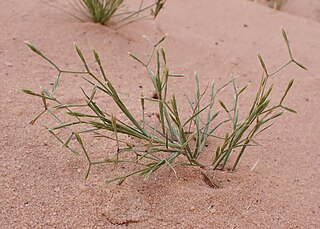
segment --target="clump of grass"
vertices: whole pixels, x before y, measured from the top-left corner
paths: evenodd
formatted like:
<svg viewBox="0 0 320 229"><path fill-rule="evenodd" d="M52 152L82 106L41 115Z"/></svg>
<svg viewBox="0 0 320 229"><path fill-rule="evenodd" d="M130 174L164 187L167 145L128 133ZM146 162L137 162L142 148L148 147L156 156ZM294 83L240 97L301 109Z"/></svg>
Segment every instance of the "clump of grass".
<svg viewBox="0 0 320 229"><path fill-rule="evenodd" d="M269 6L273 8L273 9L280 10L283 5L288 1L286 0L269 0Z"/></svg>
<svg viewBox="0 0 320 229"><path fill-rule="evenodd" d="M79 1L80 6L87 11L87 12L91 17L94 22L104 24L110 20L110 19L123 2L123 0L83 0Z"/></svg>
<svg viewBox="0 0 320 229"><path fill-rule="evenodd" d="M283 5L288 1L286 0L266 0L265 3L268 3L268 6L276 10L280 10ZM256 2L258 2L258 0L253 0Z"/></svg>
<svg viewBox="0 0 320 229"><path fill-rule="evenodd" d="M65 146L74 153L80 154L70 146L70 142L77 142L88 162L87 179L92 165L101 164L133 164L133 170L124 175L110 178L106 182L112 182L117 181L121 184L128 177L138 174L146 178L165 165L170 167L175 172L174 163L178 157L185 159L178 164L213 169L226 169L231 153L238 153L231 170L235 170L246 149L251 146L259 145L255 139L257 135L271 127L276 119L286 111L295 113L295 111L285 105L284 101L290 90L294 81L290 80L278 102L272 104L270 99L273 89L273 84L269 84L270 78L292 63L304 69L307 69L293 58L286 32L283 29L282 33L289 52L289 60L274 72L270 72L259 54L259 59L263 72L259 88L254 98L250 109L241 121L239 115L239 101L241 96L247 88L247 84L238 90L235 77L219 88L213 81L210 87L205 90L201 91L197 74L195 74L196 88L193 99L188 99L191 111L188 117L183 121L179 111L179 105L174 94L169 98L168 91L170 77L183 77L180 75L172 74L169 69L165 52L160 46L166 37L161 38L157 43L147 39L153 46L149 59L145 61L130 53L131 57L145 68L148 76L152 83L157 96L151 97L141 96L141 117L137 118L129 111L124 102L120 97L103 67L98 53L93 49L93 56L100 72L99 76L92 71L79 47L75 46L76 51L84 67L85 71L71 71L61 69L41 51L31 44L27 43L30 49L45 60L57 70L58 75L50 90L41 87L41 91L37 93L30 90L24 90L25 93L42 98L41 99L45 109L29 123L34 124L40 116L47 113L57 121L57 125L51 127L47 130ZM59 80L65 74L81 76L84 82L93 88L90 92L81 89L84 97L84 102L80 104L74 104L62 103L55 95L55 91L59 84ZM90 150L86 146L83 135L91 134L100 138L105 138L116 143L117 149L115 156L92 161ZM98 91L110 98L121 112L121 119L103 110L94 99ZM145 107L148 102L157 104L157 111L158 123L151 123L145 121ZM209 138L219 139L220 144L210 146L210 152L214 152L211 161L202 161L198 158L203 152ZM234 92L233 105L229 107L219 99L220 92L230 85ZM75 118L70 122L62 122L56 111L61 109L66 111L65 115ZM228 125L232 129L222 136L216 135L219 128L225 129ZM69 136L63 140L57 131L62 129L69 131ZM201 106L206 90L210 93L209 100L205 106ZM155 70L151 68L152 58L155 58L156 63ZM113 133L114 137L107 136L107 132ZM135 140L134 145L131 139Z"/></svg>
<svg viewBox="0 0 320 229"><path fill-rule="evenodd" d="M124 11L117 14L117 13L124 4L126 2L123 0L74 0L75 9L79 11L83 14L90 17L93 21L100 24L105 25L109 22L112 17L120 18L115 23L120 27L126 25L138 20L152 18L156 18L159 13L163 7L166 0L157 0L152 3L153 4L145 5L144 0L140 0L139 6L137 10L131 11ZM148 14L142 14L147 11L151 12Z"/></svg>

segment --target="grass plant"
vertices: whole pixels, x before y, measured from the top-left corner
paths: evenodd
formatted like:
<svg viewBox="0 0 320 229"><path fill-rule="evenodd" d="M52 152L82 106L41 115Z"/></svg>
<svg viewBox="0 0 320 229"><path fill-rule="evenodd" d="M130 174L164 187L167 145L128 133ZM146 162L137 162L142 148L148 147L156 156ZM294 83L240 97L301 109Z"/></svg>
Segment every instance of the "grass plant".
<svg viewBox="0 0 320 229"><path fill-rule="evenodd" d="M268 0L263 2L268 3L268 6L276 10L280 10L283 5L288 1L286 0ZM254 0L254 2L258 2L260 0Z"/></svg>
<svg viewBox="0 0 320 229"><path fill-rule="evenodd" d="M119 28L123 26L131 23L135 21L145 19L152 18L156 18L165 3L166 0L156 0L152 3L147 5L144 0L140 0L138 9L131 11L125 11L119 12L121 8L125 3L125 0L73 0L73 5L75 9L85 15L90 17L93 21L100 24L105 25L109 22L112 17L117 17L116 23ZM146 11L149 11L150 13L145 14Z"/></svg>
<svg viewBox="0 0 320 229"><path fill-rule="evenodd" d="M124 175L108 178L107 183L118 181L120 185L125 179L133 175L141 175L147 178L163 166L167 166L175 172L175 160L180 157L179 164L213 169L225 169L227 164L231 165L232 171L236 169L240 160L248 147L259 145L254 138L260 133L271 127L276 119L280 117L286 111L295 113L295 111L283 104L295 80L290 80L282 95L276 103L270 103L274 85L270 83L270 79L290 64L295 64L304 69L307 69L293 58L286 32L282 29L282 34L288 49L289 60L276 71L270 72L260 54L259 59L263 72L259 87L254 98L250 109L243 118L239 118L239 101L241 96L247 89L248 85L238 88L235 77L219 87L213 82L204 92L200 89L198 76L195 74L196 89L192 99L188 99L190 110L189 116L183 120L179 111L179 105L174 94L168 95L169 81L171 77L184 77L180 75L172 74L169 70L165 50L160 46L166 37L162 37L159 41L154 42L147 38L152 47L149 59L145 61L130 53L131 57L145 68L148 77L151 81L157 96L151 97L141 95L141 117L135 117L127 107L119 95L111 80L104 69L98 53L93 49L93 57L99 70L99 74L94 73L89 66L85 57L79 47L75 45L76 51L84 67L84 71L76 71L64 70L59 67L46 55L30 43L26 43L29 48L57 70L57 77L50 90L42 87L39 93L28 90L22 90L28 94L41 98L44 108L30 123L34 124L43 114L50 114L58 123L47 130L67 148L76 154L81 154L69 145L73 142L78 143L88 163L86 178L89 174L91 166L99 164L130 164L134 167ZM82 90L84 102L80 104L70 104L61 102L55 95L61 77L66 74L80 76L84 83L92 87L91 91ZM116 155L98 160L91 159L91 152L82 136L90 134L100 138L105 138L109 141L114 141L117 147ZM105 111L95 100L97 92L101 93L112 100L119 109L122 115L116 115ZM157 123L147 122L145 118L145 108L148 103L155 103L158 108L156 112L158 119ZM234 92L233 103L230 108L219 98L221 91L227 87L231 87ZM199 156L204 152L209 138L219 139L219 144L209 146L212 157L211 161L200 161ZM61 109L74 120L66 123L58 116L56 111ZM59 134L60 129L68 131L70 136L63 139ZM209 92L209 100L206 105L202 106L206 90ZM227 130L223 136L218 136L218 129ZM230 162L230 157L233 153L237 155L235 161ZM111 137L105 133L110 133L115 137ZM156 64L152 68L153 59Z"/></svg>
<svg viewBox="0 0 320 229"><path fill-rule="evenodd" d="M269 2L269 6L276 10L280 10L283 5L288 1L286 0L270 0Z"/></svg>

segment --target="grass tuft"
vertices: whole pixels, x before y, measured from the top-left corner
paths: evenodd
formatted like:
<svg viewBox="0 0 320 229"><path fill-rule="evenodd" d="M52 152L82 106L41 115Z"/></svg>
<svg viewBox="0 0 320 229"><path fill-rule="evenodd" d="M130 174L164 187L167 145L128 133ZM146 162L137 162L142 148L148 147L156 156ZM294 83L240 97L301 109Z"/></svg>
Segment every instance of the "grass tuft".
<svg viewBox="0 0 320 229"><path fill-rule="evenodd" d="M276 10L280 10L283 5L288 1L286 0L272 0L270 1L269 2L269 7L270 7Z"/></svg>
<svg viewBox="0 0 320 229"><path fill-rule="evenodd" d="M139 7L135 10L124 10L122 9L125 3L125 0L74 0L72 4L74 6L75 10L90 18L93 22L103 24L101 25L106 25L113 17L117 18L116 23L119 28L126 25L136 21L145 19L156 18L162 9L166 1L167 0L157 0L150 4L145 4L144 0L140 0ZM148 11L150 13L144 13Z"/></svg>
<svg viewBox="0 0 320 229"><path fill-rule="evenodd" d="M262 1L262 3L267 4L268 4L269 7L272 8L276 10L280 10L282 7L287 1L288 0L264 0L266 1ZM259 0L252 0L255 2L259 2Z"/></svg>
<svg viewBox="0 0 320 229"><path fill-rule="evenodd" d="M149 58L145 61L131 53L128 54L145 69L148 77L151 81L157 96L149 97L141 95L141 117L136 117L130 112L103 68L99 54L93 49L93 57L97 64L100 74L96 74L88 65L80 48L75 44L76 51L84 67L85 71L77 71L63 70L31 43L27 43L28 48L45 60L57 70L58 74L51 90L41 87L41 91L37 93L30 90L23 90L26 94L42 98L41 99L45 109L30 122L33 124L46 113L58 122L53 126L47 129L61 144L75 154L80 154L70 146L71 141L78 144L88 162L88 167L85 178L88 178L92 165L111 164L127 164L134 165L132 169L125 174L110 178L107 183L118 181L121 185L129 176L140 175L149 178L153 173L164 166L168 166L176 174L174 163L178 157L184 159L180 164L215 170L224 168L231 163L231 170L235 170L248 147L261 145L255 140L257 135L269 129L274 123L276 119L283 115L286 111L296 113L293 109L285 106L285 100L295 80L290 80L281 97L276 104L270 100L274 85L269 83L271 77L275 75L290 64L295 64L301 68L306 69L303 65L296 61L293 57L286 32L282 29L282 34L288 49L289 59L286 63L273 72L269 71L261 55L258 56L263 72L258 90L252 101L251 107L242 120L239 116L240 111L239 104L241 96L247 89L248 85L239 88L236 84L236 78L232 77L228 82L219 87L214 82L205 90L200 90L198 74L195 74L196 87L193 99L187 98L190 106L190 114L185 120L181 117L177 100L174 94L169 97L168 92L170 78L183 76L170 72L165 51L160 47L166 36L155 42L146 37L152 48ZM90 94L82 89L84 102L80 104L74 104L62 103L55 94L60 78L67 74L72 75L81 74L84 83L92 87ZM90 150L86 146L83 136L90 134L100 139L116 142L117 149L114 157L109 157L98 160L92 160ZM112 99L113 103L120 109L121 115L106 113L95 100L95 95L99 92ZM148 103L155 103L158 108L156 112L159 123L150 123L145 120L145 108ZM217 144L210 146L213 160L203 162L199 158L208 144L208 138L214 138L218 140ZM219 98L220 92L227 87L231 87L234 92L233 103L229 106ZM71 117L73 121L65 122L56 114L58 110L65 110L64 115ZM205 91L209 92L209 100L206 105L201 106ZM62 139L58 132L63 129L69 132L69 137ZM217 133L219 129L226 130L228 126L232 128L220 137ZM229 159L231 154L236 154L236 159L232 163ZM153 57L156 63L153 70L151 66ZM112 137L105 133L112 132Z"/></svg>

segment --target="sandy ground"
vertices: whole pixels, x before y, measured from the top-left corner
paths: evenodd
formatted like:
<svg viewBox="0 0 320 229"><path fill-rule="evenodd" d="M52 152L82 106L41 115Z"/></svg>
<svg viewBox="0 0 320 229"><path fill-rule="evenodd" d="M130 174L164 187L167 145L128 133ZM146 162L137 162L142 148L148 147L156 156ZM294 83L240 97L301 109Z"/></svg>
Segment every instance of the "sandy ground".
<svg viewBox="0 0 320 229"><path fill-rule="evenodd" d="M290 0L280 13L259 4L243 0L219 0L185 1L169 0L165 9L157 20L133 24L118 31L88 22L84 23L38 0L12 1L0 1L0 121L0 222L1 228L225 228L320 228L320 178L319 174L320 158L320 148L318 142L320 138L320 74L319 70L320 46L319 1ZM146 75L142 69L127 56L127 50L143 57L151 49L141 37L143 33L155 39L169 33L165 46L172 71L186 73L184 81L173 80L171 87L181 97L194 89L193 71L198 70L203 88L214 78L218 84L227 81L231 73L237 74L241 85L251 82L251 86L242 103L244 107L255 92L261 73L256 53L261 53L270 68L274 69L287 60L287 52L280 33L282 26L288 31L295 57L310 69L306 72L290 66L273 80L277 87L275 95L279 97L288 80L294 78L295 84L286 103L298 111L296 115L289 114L280 119L272 129L259 137L263 147L249 149L235 173L222 172L215 174L222 184L222 189L213 189L204 182L199 170L177 167L178 180L170 169L163 169L146 182L140 177L131 178L121 186L104 184L104 180L115 173L110 166L94 168L88 180L83 180L86 163L83 157L76 157L65 151L59 152L59 145L40 124L48 125L49 121L44 118L38 125L31 126L27 123L42 109L39 100L23 94L20 89L30 88L38 91L38 85L46 86L53 81L55 73L47 64L28 50L22 41L28 40L37 45L62 67L77 69L82 67L75 54L72 42L77 42L87 55L92 47L98 50L109 74L133 113L139 113L139 92L151 93L150 84L145 84ZM63 82L71 86L64 98L75 101L80 85L74 78ZM97 145L101 152L112 154L115 148L113 143ZM181 109L187 109L187 102ZM251 171L257 161L257 166Z"/></svg>

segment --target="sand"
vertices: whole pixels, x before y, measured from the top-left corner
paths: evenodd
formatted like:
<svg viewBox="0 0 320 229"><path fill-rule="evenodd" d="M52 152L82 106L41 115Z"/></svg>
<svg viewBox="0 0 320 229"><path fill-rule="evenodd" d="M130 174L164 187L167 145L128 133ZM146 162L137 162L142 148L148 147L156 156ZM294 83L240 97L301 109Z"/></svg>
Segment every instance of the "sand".
<svg viewBox="0 0 320 229"><path fill-rule="evenodd" d="M320 74L319 70L320 50L319 0L290 0L281 11L275 11L263 5L244 0L222 0L184 1L170 0L156 21L145 21L133 24L118 31L89 22L82 22L40 0L10 1L0 1L0 75L1 79L0 88L0 222L1 228L247 228L320 228L320 178L319 174L320 158L320 148L318 142L320 138ZM306 72L291 65L274 79L276 99L283 93L283 89L292 77L296 82L286 101L287 105L297 110L298 114L288 114L278 120L274 127L260 136L259 140L263 146L248 149L235 172L217 172L213 174L221 183L221 189L213 189L204 182L200 170L177 166L178 179L169 168L162 169L145 182L142 177L131 177L121 187L114 184L106 185L103 181L116 173L111 165L93 168L88 180L84 180L86 162L83 156L77 157L65 150L60 151L60 144L41 126L50 124L49 118L42 118L34 127L27 124L42 108L39 100L23 94L21 90L26 88L39 91L39 85L48 86L54 79L56 72L26 47L23 41L27 40L33 43L64 68L81 69L81 64L74 51L73 42L77 43L87 56L93 47L99 52L109 74L120 94L134 114L140 114L139 101L140 92L152 93L144 70L127 56L128 51L143 57L151 49L141 36L145 34L156 40L168 32L165 46L172 71L186 74L183 80L173 79L171 89L180 98L194 90L193 71L198 70L202 89L214 79L218 83L226 82L232 74L238 75L238 84L243 85L250 82L250 87L242 102L244 107L254 94L262 72L256 54L261 53L270 69L274 69L287 60L287 52L280 32L283 26L288 32L295 58L308 67ZM80 84L76 79L64 79L62 83L69 85L68 93L63 95L66 100L79 101L78 95ZM97 144L100 152L107 155L114 153L115 147L113 142ZM188 104L183 102L181 110L187 110ZM60 0L50 2L56 4L65 3ZM205 153L211 153L209 145ZM228 92L224 99L228 100Z"/></svg>

